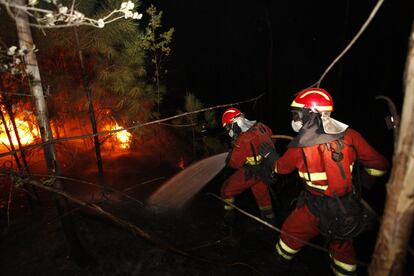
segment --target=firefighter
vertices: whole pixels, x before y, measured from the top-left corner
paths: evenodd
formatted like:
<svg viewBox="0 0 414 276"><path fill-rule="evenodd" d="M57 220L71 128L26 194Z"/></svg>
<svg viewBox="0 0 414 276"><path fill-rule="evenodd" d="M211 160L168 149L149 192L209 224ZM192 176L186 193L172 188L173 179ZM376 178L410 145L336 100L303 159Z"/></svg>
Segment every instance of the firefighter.
<svg viewBox="0 0 414 276"><path fill-rule="evenodd" d="M269 223L274 224L274 216L268 185L273 181L272 176L272 172L269 167L265 168L262 164L262 158L258 153L260 145L265 142L274 147L271 138L272 132L270 128L259 122L247 120L240 110L232 107L226 110L222 117L222 124L232 140L232 147L226 161L227 166L238 170L224 182L221 188L221 195L227 203L234 203L235 196L249 188L252 190L254 196L260 211L261 217ZM235 211L231 205L224 204L224 222L230 227L234 221L235 215Z"/></svg>
<svg viewBox="0 0 414 276"><path fill-rule="evenodd" d="M294 211L287 217L282 226L282 232L276 245L276 251L279 261L287 270L289 262L309 240L320 234L326 238L329 249L332 269L335 275L356 275L356 259L352 239L368 227L372 218L367 210L362 206L358 190L352 180L352 173L357 161L362 165L366 173L375 178L384 175L389 165L386 159L379 153L357 132L343 123L333 119L330 115L334 108L331 95L323 89L315 88L309 88L298 93L291 105L292 109L292 129L299 133L290 143L286 152L277 160L270 158L263 163L270 163L276 173L281 174L288 174L296 169L305 186L298 199ZM259 154L266 156L268 152L274 150L267 144L262 144Z"/></svg>

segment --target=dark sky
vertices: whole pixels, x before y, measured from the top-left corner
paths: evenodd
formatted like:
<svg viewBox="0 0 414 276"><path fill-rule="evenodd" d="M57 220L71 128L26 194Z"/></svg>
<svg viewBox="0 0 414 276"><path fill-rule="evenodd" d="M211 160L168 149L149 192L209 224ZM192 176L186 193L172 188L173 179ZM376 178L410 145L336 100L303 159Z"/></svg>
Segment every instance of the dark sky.
<svg viewBox="0 0 414 276"><path fill-rule="evenodd" d="M164 12L164 25L176 28L169 66L168 89L170 96L177 100L187 92L192 92L208 106L244 100L266 92L265 96L255 105L242 105L243 110L249 117L261 120L271 126L275 132L291 134L289 112L289 106L295 93L317 81L321 74L353 37L368 17L376 1L353 1L349 0L327 1L312 1L304 0L280 1L192 0L170 1L150 1ZM367 30L354 46L326 77L321 86L331 92L335 102L335 111L333 116L358 130L378 147L392 144L392 133L386 129L383 117L387 115L386 102L375 100L376 95L386 95L393 99L400 110L402 98L402 79L414 7L414 1L404 0L386 0ZM271 89L269 83L267 75L271 76Z"/></svg>

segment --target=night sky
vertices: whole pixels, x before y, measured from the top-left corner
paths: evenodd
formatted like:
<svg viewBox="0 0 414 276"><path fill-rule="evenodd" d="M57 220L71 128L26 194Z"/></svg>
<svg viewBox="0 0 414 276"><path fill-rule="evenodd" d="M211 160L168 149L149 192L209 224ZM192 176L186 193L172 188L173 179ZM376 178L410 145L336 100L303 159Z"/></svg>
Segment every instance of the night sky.
<svg viewBox="0 0 414 276"><path fill-rule="evenodd" d="M256 105L246 104L239 107L252 119L258 119L270 125L275 133L293 134L290 128L289 106L295 93L315 83L326 68L350 41L368 17L377 1L267 1L263 0L249 1L186 0L182 1L150 1L164 12L164 26L176 28L172 45L172 54L169 60L167 85L170 99L179 100L187 92L192 92L208 106L245 100L266 92ZM374 99L378 95L385 95L394 100L400 112L403 94L402 82L408 42L414 8L414 1L387 0L360 39L338 64L328 74L320 86L331 92L335 102L335 110L333 116L359 131L375 146L383 149L383 153L390 156L392 152L392 132L386 129L384 118L388 113L386 102Z"/></svg>
<svg viewBox="0 0 414 276"><path fill-rule="evenodd" d="M249 103L238 106L250 120L258 120L270 126L275 134L296 135L291 128L290 107L294 94L316 82L324 71L356 34L376 4L376 0L292 0L286 1L256 0L252 1L230 0L144 0L139 10L142 14L151 3L163 11L164 29L175 28L171 54L167 65L168 73L165 80L167 95L160 108L162 118L174 115L183 106L185 94L191 92L203 102L206 107L246 100L265 93L255 104ZM263 271L278 270L273 254L274 241L247 218L235 229L243 234L239 245L227 245L222 228L222 203L204 195L197 197L182 214L157 214L129 199L143 200L170 174L177 171L187 152L194 148L178 135L173 139L166 133L165 137L157 132L158 138L148 141L144 139L126 155L111 150L104 157L105 180L111 189L110 197L103 197L95 184L99 182L92 151L84 155L72 146L57 148L58 153L69 158L62 168L83 181L64 180L65 191L87 201L95 201L111 212L151 233L143 239L98 220L87 212L75 219L77 230L85 247L99 262L90 264L87 275L137 275L137 271L146 275L246 275L247 268L234 265L246 261L249 267ZM387 129L384 119L389 113L385 101L375 100L375 96L384 95L394 100L400 113L403 99L403 75L408 46L408 40L414 16L414 0L386 0L377 15L354 46L323 80L321 87L331 92L334 99L335 110L332 116L356 129L377 149L392 162L393 144L393 132ZM29 204L21 205L14 189L10 189L10 196L3 197L0 221L2 240L0 247L0 257L3 275L60 275L79 275L81 270L69 258L69 246L65 242L58 215L54 210L50 195L39 194L47 201L29 212ZM300 188L293 174L284 178L278 192L283 194L274 207L278 219L285 219ZM306 246L295 268L302 271L329 271L328 255ZM383 210L387 177L382 177L381 183L364 192L364 197L374 210ZM371 230L356 242L358 258L365 261L371 256L376 237ZM145 240L153 234L157 245L167 241L195 257L191 258L161 250ZM218 193L222 183L231 173L227 168L206 186L204 191ZM241 201L241 206L258 212L248 193ZM218 130L207 132L229 142L229 137L218 123ZM224 109L219 109L216 116L219 123ZM10 205L12 191L17 202ZM225 264L230 259L229 265L215 266L215 262ZM216 261L196 262L197 258ZM15 27L7 32L14 37ZM11 205L12 223L8 224ZM176 147L175 139L183 143ZM171 164L164 162L170 156ZM411 257L407 264L414 264ZM112 191L124 191L118 195ZM169 244L161 249L172 248ZM263 273L270 276L278 273Z"/></svg>

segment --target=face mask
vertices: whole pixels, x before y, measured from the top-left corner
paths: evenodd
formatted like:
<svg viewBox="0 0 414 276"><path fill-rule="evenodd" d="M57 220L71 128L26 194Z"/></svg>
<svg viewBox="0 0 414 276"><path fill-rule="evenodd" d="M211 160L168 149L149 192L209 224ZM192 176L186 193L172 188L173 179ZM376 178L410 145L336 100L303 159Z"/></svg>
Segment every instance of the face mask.
<svg viewBox="0 0 414 276"><path fill-rule="evenodd" d="M302 127L303 126L302 121L296 121L292 120L291 124L292 128L295 132L299 132Z"/></svg>
<svg viewBox="0 0 414 276"><path fill-rule="evenodd" d="M226 125L226 129L228 133L231 138L235 138L241 133L241 129L238 125L237 123L233 123L232 125Z"/></svg>
<svg viewBox="0 0 414 276"><path fill-rule="evenodd" d="M234 133L232 129L231 128L228 132L229 136L232 138L234 135Z"/></svg>

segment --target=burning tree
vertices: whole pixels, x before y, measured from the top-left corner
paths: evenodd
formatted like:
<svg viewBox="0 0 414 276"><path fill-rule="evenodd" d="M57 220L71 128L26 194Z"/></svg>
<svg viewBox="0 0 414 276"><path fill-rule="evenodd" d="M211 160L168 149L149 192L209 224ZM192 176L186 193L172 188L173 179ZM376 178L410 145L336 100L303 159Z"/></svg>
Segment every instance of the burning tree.
<svg viewBox="0 0 414 276"><path fill-rule="evenodd" d="M8 49L8 55L14 56L18 48L18 53L22 60L16 57L15 61L20 60L15 64L24 63L22 68L26 76L34 102L36 111L37 122L41 139L43 144L44 155L47 167L48 173L52 179L51 184L55 188L61 190L62 186L59 180L54 179L60 172L60 168L53 140L53 136L51 127L41 78L31 31L30 26L46 28L61 28L73 26L87 25L102 28L108 23L115 21L122 18L130 18L139 19L142 15L132 11L135 5L130 1L121 3L121 8L113 10L106 15L95 20L87 17L82 13L75 10L75 1L73 1L70 9L65 6L53 1L58 11L53 11L46 9L36 7L37 1L15 0L17 1L0 1L10 15L16 22L18 39L20 47L13 46ZM84 263L88 258L83 249L73 225L72 216L67 214L69 210L66 198L61 196L56 196L57 208L60 214L64 232L71 248L72 256L80 263ZM1 109L2 115L2 122L7 134L10 145L13 149L13 141L10 135L6 120ZM11 73L13 74L20 68L17 66L12 68ZM29 16L35 19L34 23L29 20ZM2 69L10 69L6 66L2 65ZM20 142L16 131L16 136L20 147ZM15 162L18 163L17 157Z"/></svg>

